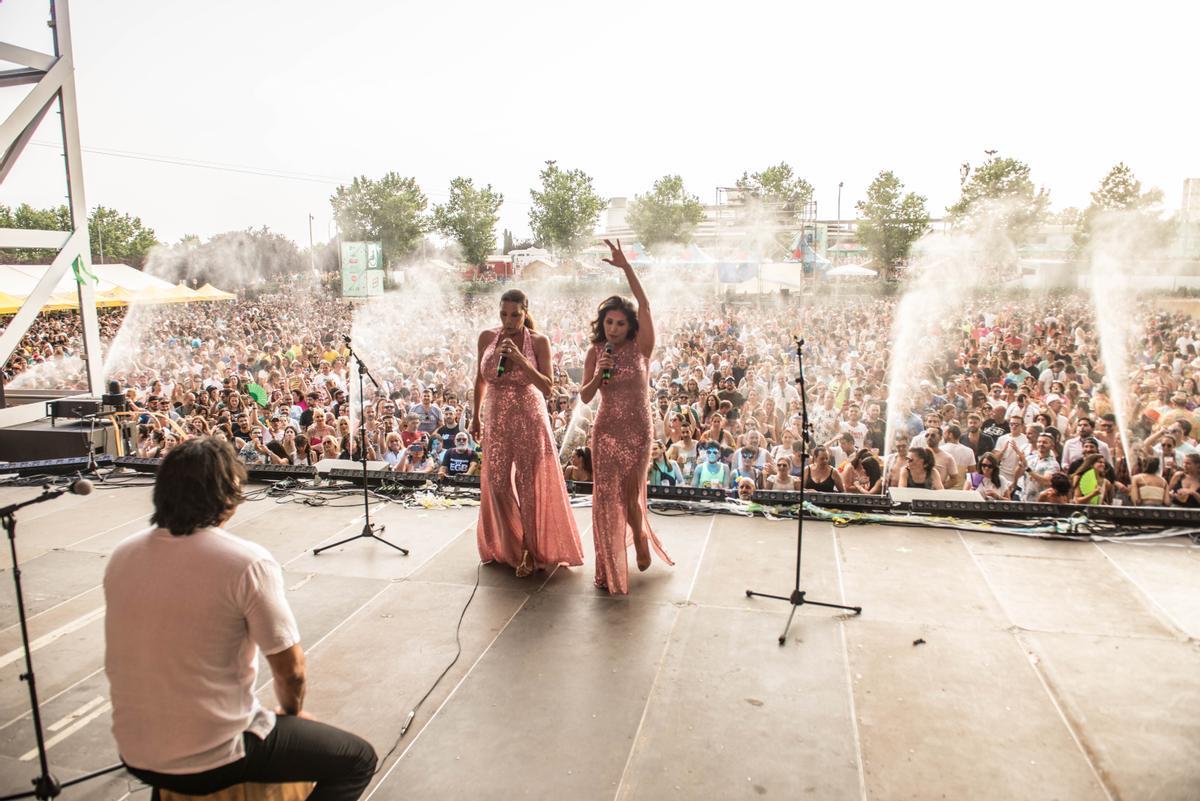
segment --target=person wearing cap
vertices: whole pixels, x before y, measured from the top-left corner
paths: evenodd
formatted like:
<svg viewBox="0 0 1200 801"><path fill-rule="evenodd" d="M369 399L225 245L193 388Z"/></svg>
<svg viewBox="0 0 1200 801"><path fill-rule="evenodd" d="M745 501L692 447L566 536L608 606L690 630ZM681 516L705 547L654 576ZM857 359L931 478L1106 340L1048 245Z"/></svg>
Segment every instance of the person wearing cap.
<svg viewBox="0 0 1200 801"><path fill-rule="evenodd" d="M1084 444L1088 439L1096 443L1098 451L1108 465L1113 464L1109 447L1106 443L1094 439L1095 424L1091 418L1083 417L1076 421L1076 436L1066 440L1063 445L1061 464L1069 466L1080 459L1084 453ZM1073 469L1067 472L1074 473Z"/></svg>
<svg viewBox="0 0 1200 801"><path fill-rule="evenodd" d="M1066 431L1068 424L1068 419L1063 413L1063 399L1061 395L1057 393L1050 393L1045 396L1044 400L1045 408L1041 411L1050 416L1050 424L1060 431Z"/></svg>
<svg viewBox="0 0 1200 801"><path fill-rule="evenodd" d="M718 398L722 401L728 401L731 405L730 413L727 416L731 423L737 420L741 409L747 400L741 393L737 391L737 384L736 380L732 375L728 375L723 380L721 384L721 389L718 393Z"/></svg>

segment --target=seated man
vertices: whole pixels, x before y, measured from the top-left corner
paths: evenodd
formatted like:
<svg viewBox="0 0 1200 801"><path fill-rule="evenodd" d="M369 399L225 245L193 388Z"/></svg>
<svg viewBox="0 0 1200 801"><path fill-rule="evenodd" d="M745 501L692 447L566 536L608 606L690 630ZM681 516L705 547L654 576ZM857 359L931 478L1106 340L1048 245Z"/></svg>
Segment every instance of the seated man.
<svg viewBox="0 0 1200 801"><path fill-rule="evenodd" d="M222 530L239 505L246 473L229 443L206 437L182 442L163 459L155 482L153 527L125 539L112 554L105 573L106 635L105 669L111 688L114 734L121 756L131 773L154 787L192 795L207 795L238 783L316 781L310 801L352 801L360 797L373 775L377 760L371 745L357 736L313 720L303 709L306 684L305 660L295 620L285 598L281 568L265 548ZM260 648L270 664L279 707L275 713L263 708L254 694Z"/></svg>

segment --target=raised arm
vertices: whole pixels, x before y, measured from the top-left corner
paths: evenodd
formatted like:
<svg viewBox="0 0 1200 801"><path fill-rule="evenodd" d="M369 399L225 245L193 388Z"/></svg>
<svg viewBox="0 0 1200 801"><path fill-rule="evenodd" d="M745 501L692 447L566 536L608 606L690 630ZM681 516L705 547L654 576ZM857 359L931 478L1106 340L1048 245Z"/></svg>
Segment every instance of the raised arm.
<svg viewBox="0 0 1200 801"><path fill-rule="evenodd" d="M625 275L638 306L638 324L639 328L637 342L639 349L647 359L651 358L655 343L655 333L649 301L639 279L627 259L621 248L619 238L615 245L609 240L605 238L604 243L610 248L611 258L602 260L621 269Z"/></svg>

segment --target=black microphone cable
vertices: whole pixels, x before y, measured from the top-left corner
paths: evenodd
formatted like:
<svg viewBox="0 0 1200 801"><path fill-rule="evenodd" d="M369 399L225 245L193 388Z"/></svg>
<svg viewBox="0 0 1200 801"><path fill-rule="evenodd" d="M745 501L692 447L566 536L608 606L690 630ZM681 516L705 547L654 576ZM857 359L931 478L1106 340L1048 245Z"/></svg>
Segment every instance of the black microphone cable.
<svg viewBox="0 0 1200 801"><path fill-rule="evenodd" d="M440 673L427 690L408 712L394 743L384 756L379 760L375 775L379 774L384 768L389 758L395 753L415 718L417 712L428 699L436 688L459 660L462 654L461 627L467 611L475 597L480 584L483 562L477 563L477 573L475 583L469 596L460 613L456 626L455 632L456 652L453 658Z"/></svg>

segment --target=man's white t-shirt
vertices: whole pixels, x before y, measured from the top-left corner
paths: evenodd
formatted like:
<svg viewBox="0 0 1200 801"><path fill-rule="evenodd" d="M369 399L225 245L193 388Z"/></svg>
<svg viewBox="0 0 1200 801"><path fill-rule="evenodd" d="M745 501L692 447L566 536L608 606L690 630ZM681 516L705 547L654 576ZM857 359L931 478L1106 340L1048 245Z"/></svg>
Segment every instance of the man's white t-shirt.
<svg viewBox="0 0 1200 801"><path fill-rule="evenodd" d="M229 764L244 756L243 733L247 731L264 738L275 726L275 714L261 706L254 694L259 649L269 656L299 643L299 631L285 595L281 568L267 550L218 528L201 529L188 536L174 536L167 529L151 528L127 538L114 551L105 570L106 634L105 668L111 690L114 734L122 760L135 768L167 774L191 774Z"/></svg>
<svg viewBox="0 0 1200 801"><path fill-rule="evenodd" d="M950 442L943 442L940 446L940 450L949 453L954 459L956 464L960 469L960 474L964 475L975 468L976 464L976 458L973 450L969 447L960 443Z"/></svg>
<svg viewBox="0 0 1200 801"><path fill-rule="evenodd" d="M840 429L840 433L850 432L854 437L855 447L861 450L864 446L865 438L868 433L868 429L866 425L860 421L856 424L852 424L847 421L841 421L839 425Z"/></svg>

